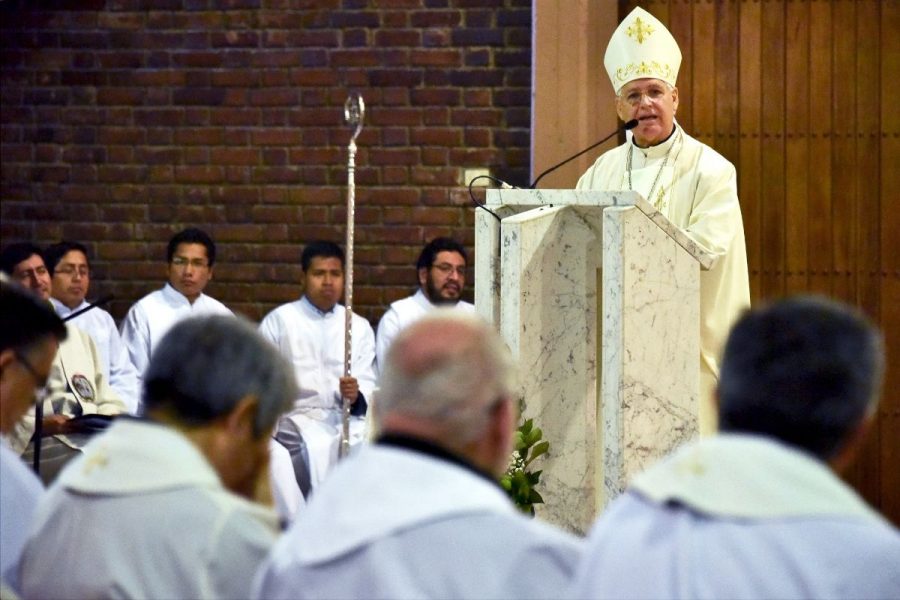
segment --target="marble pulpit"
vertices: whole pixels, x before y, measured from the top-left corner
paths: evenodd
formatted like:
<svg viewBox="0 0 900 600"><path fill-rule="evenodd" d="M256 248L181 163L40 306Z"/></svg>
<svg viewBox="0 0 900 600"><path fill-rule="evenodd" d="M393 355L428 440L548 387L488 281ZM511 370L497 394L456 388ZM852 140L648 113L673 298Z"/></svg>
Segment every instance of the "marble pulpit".
<svg viewBox="0 0 900 600"><path fill-rule="evenodd" d="M534 466L544 469L540 489L546 504L538 506L538 516L574 532L585 533L604 506L624 489L631 476L670 450L697 435L699 402L699 308L700 270L710 268L715 260L635 192L489 189L485 208L476 212L475 304L477 312L497 326L519 366L519 386L524 416L534 418L550 442L550 454Z"/></svg>

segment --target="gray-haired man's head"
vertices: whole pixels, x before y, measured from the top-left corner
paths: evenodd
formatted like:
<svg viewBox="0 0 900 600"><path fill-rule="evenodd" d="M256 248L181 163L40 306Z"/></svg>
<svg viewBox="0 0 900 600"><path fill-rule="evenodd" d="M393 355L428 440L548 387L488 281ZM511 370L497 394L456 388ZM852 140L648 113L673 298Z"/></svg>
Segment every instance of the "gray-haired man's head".
<svg viewBox="0 0 900 600"><path fill-rule="evenodd" d="M480 319L446 309L438 309L405 329L397 336L388 353L377 402L386 433L393 432L427 437L443 446L466 456L487 470L493 470L508 458L507 435L511 436L516 410L513 401L513 368L509 351L496 332ZM475 446L482 445L492 438L496 439L487 447L471 453Z"/></svg>
<svg viewBox="0 0 900 600"><path fill-rule="evenodd" d="M143 402L146 411L162 411L185 426L202 426L230 413L241 400L249 396L258 399L253 433L258 436L266 434L275 424L281 414L290 407L297 394L295 375L281 355L244 318L227 316L207 316L188 319L179 323L168 332L154 352L144 378Z"/></svg>

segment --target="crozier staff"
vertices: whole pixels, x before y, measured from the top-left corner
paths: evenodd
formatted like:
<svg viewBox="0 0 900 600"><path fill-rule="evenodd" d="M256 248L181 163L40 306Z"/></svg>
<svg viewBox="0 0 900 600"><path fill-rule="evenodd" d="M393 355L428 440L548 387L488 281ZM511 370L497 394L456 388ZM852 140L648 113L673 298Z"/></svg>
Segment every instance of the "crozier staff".
<svg viewBox="0 0 900 600"><path fill-rule="evenodd" d="M635 8L620 24L613 34L606 51L604 64L616 93L615 107L618 117L624 121L638 119L638 124L624 144L603 154L579 179L576 189L637 191L674 224L682 229L705 250L718 257L715 267L701 273L700 334L701 357L700 388L700 432L709 433L715 430L716 414L713 393L718 377L720 352L731 325L750 303L745 241L734 166L716 151L688 135L675 120L679 97L676 80L682 57L677 42L661 22L643 9Z"/></svg>

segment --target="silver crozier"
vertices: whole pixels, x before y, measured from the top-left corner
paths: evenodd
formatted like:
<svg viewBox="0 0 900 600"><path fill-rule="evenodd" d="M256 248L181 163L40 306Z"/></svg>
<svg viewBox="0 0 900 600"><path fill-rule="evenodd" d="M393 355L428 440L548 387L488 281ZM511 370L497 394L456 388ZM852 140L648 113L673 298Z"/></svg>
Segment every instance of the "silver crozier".
<svg viewBox="0 0 900 600"><path fill-rule="evenodd" d="M352 92L345 102L344 109L344 121L351 128L352 132L348 147L348 156L347 173L348 179L347 202L346 253L345 262L345 336L344 377L350 376L352 363L352 332L354 236L355 208L355 187L354 174L355 170L356 140L362 129L365 110L363 98L357 92ZM350 422L351 398L344 396L342 400L342 428L339 455L342 459L349 454L350 441L349 426Z"/></svg>

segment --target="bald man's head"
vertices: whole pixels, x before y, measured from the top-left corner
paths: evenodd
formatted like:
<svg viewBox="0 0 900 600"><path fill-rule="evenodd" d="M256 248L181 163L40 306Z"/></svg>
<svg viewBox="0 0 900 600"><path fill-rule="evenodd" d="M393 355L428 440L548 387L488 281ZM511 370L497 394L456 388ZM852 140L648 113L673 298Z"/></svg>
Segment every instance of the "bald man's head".
<svg viewBox="0 0 900 600"><path fill-rule="evenodd" d="M489 418L490 409L501 399L509 399L513 392L513 370L508 350L495 331L480 319L448 310L438 310L402 331L394 341L388 353L378 398L379 410L386 418L392 414L404 415L439 426L451 437L467 440L478 436Z"/></svg>

